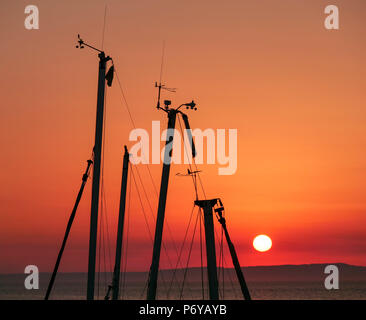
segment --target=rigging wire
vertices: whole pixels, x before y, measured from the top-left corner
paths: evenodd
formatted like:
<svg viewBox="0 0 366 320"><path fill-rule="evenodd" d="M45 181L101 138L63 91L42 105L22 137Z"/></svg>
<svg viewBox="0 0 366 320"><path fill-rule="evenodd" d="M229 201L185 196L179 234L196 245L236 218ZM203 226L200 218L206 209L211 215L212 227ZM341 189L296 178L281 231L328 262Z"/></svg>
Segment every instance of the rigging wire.
<svg viewBox="0 0 366 320"><path fill-rule="evenodd" d="M190 225L191 225L191 223L194 211L195 206L193 205L190 216L188 226L187 226L183 240L182 246L181 247L176 265L174 269L172 278L170 283L169 288L167 292L167 297L169 300L169 295L174 281L176 272L180 263L180 261L183 250L187 237Z"/></svg>
<svg viewBox="0 0 366 320"><path fill-rule="evenodd" d="M201 207L200 209L199 207L200 223L200 253L201 275L201 284L202 298L204 301L205 297L204 279L203 272L204 274L203 267L203 250L202 223L203 215ZM192 180L195 192L196 200L200 199L199 198L197 184L197 175L200 182L202 191L205 199L206 199L206 195L203 186L203 184L200 177L198 168L195 162L195 160L193 156L192 158L191 158L195 167L195 173L190 176L192 176ZM178 117L178 121L180 129L182 133L182 137L184 135L180 117ZM183 140L183 144L187 155L189 154L189 151L184 139ZM188 160L189 171L193 172L192 165Z"/></svg>
<svg viewBox="0 0 366 320"><path fill-rule="evenodd" d="M233 276L230 272L228 277L229 279L231 284L231 288L234 293L236 299L237 297L236 290L234 286L232 276ZM215 235L216 239L219 239L218 234L216 229L213 231L215 231ZM223 261L226 266L228 265L224 255L223 256Z"/></svg>
<svg viewBox="0 0 366 320"><path fill-rule="evenodd" d="M195 171L197 176L200 183L204 198L207 199L206 196L206 194L203 185L202 180L201 180L197 164L196 165L195 158L193 157L191 157L193 165L195 166ZM196 194L196 199L198 199L198 196L197 185L195 180L192 176ZM181 122L180 117L178 117L178 121L182 135L183 136L184 134ZM183 142L187 156L189 153L186 143L185 142L183 138ZM191 172L193 172L192 165L188 160L188 164Z"/></svg>
<svg viewBox="0 0 366 320"><path fill-rule="evenodd" d="M97 288L97 296L99 300L100 294L100 284L101 262L101 249L103 248L103 259L105 278L105 285L107 288L107 273L105 252L104 225L104 219L106 221L107 235L108 238L107 243L109 254L109 262L111 268L111 261L110 246L108 224L108 218L104 216L104 211L107 212L106 208L106 204L104 184L104 177L105 141L105 134L106 112L106 105L107 89L106 87L104 98L104 106L103 130L102 134L103 138L102 145L102 150L101 177L101 185L100 189L101 195L100 203L97 204L100 206L99 227L99 233L98 256L98 265ZM104 48L105 33L107 16L107 5L106 3L104 13L101 46L102 51Z"/></svg>
<svg viewBox="0 0 366 320"><path fill-rule="evenodd" d="M90 170L94 160L92 156L87 162L88 164L84 174L83 173L82 182L76 200L67 224L65 233L56 261L50 280L47 289L46 294L44 300L48 300L52 290L52 288L56 289L55 281L64 250L67 242L76 213L79 204L88 178L89 178Z"/></svg>
<svg viewBox="0 0 366 320"><path fill-rule="evenodd" d="M98 297L99 299L100 281L100 273L102 273L101 266L101 250L103 251L104 281L104 287L108 287L108 273L111 278L112 276L112 272L111 267L112 265L111 256L110 239L108 221L108 214L106 202L105 181L104 177L105 167L105 157L106 135L105 133L107 113L107 87L105 91L104 102L104 107L103 130L102 152L101 171L101 186L100 190L101 194L100 205L100 218L99 216L100 225L99 232L100 230L98 257L99 261L98 284ZM108 250L109 266L108 270L107 266L106 250Z"/></svg>
<svg viewBox="0 0 366 320"><path fill-rule="evenodd" d="M224 263L226 266L226 261L223 249L223 228L221 228L221 239L220 250L221 268L219 268L219 280L220 278L220 269L222 272L222 292L219 292L224 299L224 292L225 288L224 283L225 279L224 274ZM195 171L198 177L198 178L204 198L207 199L202 180L198 171L198 167L196 163L194 158L192 156L192 162L195 167ZM203 266L202 251L201 254L201 272L202 286L203 300L204 298L204 294L203 271ZM195 177L192 174L194 189L195 187L196 199L198 199L198 195L197 184ZM232 276L229 272L229 279L231 283L232 289L235 295L235 297L237 297L236 292L234 288L232 277ZM183 135L183 131L181 121L179 117L178 118L178 122L182 133ZM187 146L184 140L183 139L184 148L185 146L186 153L188 156ZM188 165L191 172L193 172L191 163L189 162L188 161ZM215 229L216 239L219 239L217 232ZM201 251L202 249L202 245L200 249Z"/></svg>
<svg viewBox="0 0 366 320"><path fill-rule="evenodd" d="M132 125L136 130L136 126L132 116L130 108L123 90L119 76L117 70L115 70L117 80L120 91ZM152 208L139 172L136 167L136 173L143 189L143 192L148 202L149 207L154 220L155 219ZM200 248L201 252L201 270L202 286L203 300L204 298L203 272L203 263L202 246L201 244ZM153 178L150 169L149 165L146 166L156 195L157 197L158 195L157 189ZM174 238L172 237L168 222L166 220L167 228L173 240L172 243L173 243L178 257L178 261L180 261L181 252L179 253L174 241ZM198 171L197 174L198 179L204 198L207 199L202 180ZM163 45L162 61L161 63L160 78L161 82L163 67L164 57L165 43ZM192 177L196 195L196 199L198 199L198 193L197 186L196 177ZM221 260L222 265L221 269L224 270L224 265L226 262L223 251ZM198 168L194 158L191 159L197 172ZM146 224L148 225L146 215L144 209L143 210ZM142 209L143 208L142 201L140 194L139 193L139 198ZM179 116L178 118L180 127L183 133L181 122ZM168 259L170 265L171 265L171 261L167 252L166 252ZM148 227L150 238L152 239L151 231ZM192 164L189 163L190 169L192 173ZM137 183L135 179L135 186L138 191ZM202 245L202 238L202 234L200 242ZM187 148L186 144L184 142L184 147ZM202 222L200 217L200 227ZM145 157L143 153L142 152L142 156ZM175 273L174 271L173 276L174 278ZM228 278L232 281L231 277ZM215 229L216 235L217 237L217 233Z"/></svg>
<svg viewBox="0 0 366 320"><path fill-rule="evenodd" d="M197 224L199 216L199 214L197 214L197 216L193 232L192 238L188 255L188 257L185 270L184 273L183 282L182 280L182 285L180 293L180 300L181 300L183 296L183 292L186 279L188 269L191 255L192 250L194 241L195 234L196 232Z"/></svg>
<svg viewBox="0 0 366 320"><path fill-rule="evenodd" d="M133 171L133 170L131 165L131 175L133 179L135 188L138 196L139 201L144 218L145 223L148 231L149 238L151 243L153 243L153 240L152 235L150 229L149 223L148 223L144 208L142 202L142 201L138 188L135 177ZM146 279L145 285L141 294L140 299L142 299L145 289L147 288L148 278Z"/></svg>
<svg viewBox="0 0 366 320"><path fill-rule="evenodd" d="M133 172L133 170L131 170L132 175L135 185L135 186L138 196L140 204L143 214L145 221L146 226L148 230L148 232L150 239L151 243L153 243L153 239L151 231L149 225L146 213L145 212L145 211L140 193L138 189L138 186L136 182L135 175ZM165 279L164 278L162 273L161 275L162 281L164 286L166 287ZM163 246L165 250L166 250L165 246Z"/></svg>
<svg viewBox="0 0 366 320"><path fill-rule="evenodd" d="M222 259L221 263L222 267L222 299L225 299L225 267L223 259L224 255L224 244L223 246L224 240L223 242L224 236L224 231L222 227L221 239L221 243Z"/></svg>
<svg viewBox="0 0 366 320"><path fill-rule="evenodd" d="M167 294L167 298L169 298L170 293L172 286L173 283L176 278L176 272L181 262L181 258L186 239L191 222L193 214L194 208L196 206L193 206L190 216L189 222L186 230L184 238L178 257L176 265L174 269L172 278L169 287ZM196 179L196 172L192 177L193 184L195 189L195 191L196 201L198 198L198 193ZM182 127L181 121L179 117L178 118L179 126L183 136L184 133ZM185 147L186 153L188 156L188 152L187 147L184 140L183 139L184 148ZM192 168L191 164L188 162L191 172L193 171ZM201 263L201 268L202 266L202 261ZM202 246L201 249L202 251Z"/></svg>
<svg viewBox="0 0 366 320"><path fill-rule="evenodd" d="M126 231L124 234L124 240L122 243L122 249L121 247L122 255L122 276L119 280L119 287L120 289L118 293L118 299L122 298L122 300L123 300L125 296L126 282L126 277L128 258L127 260L128 255L129 233L130 227L131 195L131 187L132 185L130 176L128 176L128 183L127 181L128 189L127 193L126 210ZM131 170L131 164L129 161L128 167L129 165L129 170Z"/></svg>
<svg viewBox="0 0 366 320"><path fill-rule="evenodd" d="M106 223L107 239L107 245L109 261L109 269L110 275L112 278L112 260L109 229L107 205L106 200L106 194L104 180L104 161L105 147L106 143L105 140L106 136L105 132L107 115L107 100L108 86L106 86L105 91L105 102L104 104L105 108L104 112L103 139L103 150L102 177L102 200L104 204L105 214ZM104 45L105 31L106 27L107 13L108 6L106 3L105 7L104 24L103 30L102 49Z"/></svg>
<svg viewBox="0 0 366 320"><path fill-rule="evenodd" d="M233 272L228 272L227 275L228 275L227 278L229 278L230 283L231 287L231 291L234 293L235 299L238 299L237 288L235 288L234 283L233 277L235 280L235 273ZM229 265L225 258L225 254L223 257L223 261L226 266L228 266ZM221 224L220 225L222 229L222 232L224 232L224 230ZM226 216L227 212L225 214ZM227 211L228 210L224 210L226 211ZM239 295L240 297L240 294Z"/></svg>
<svg viewBox="0 0 366 320"><path fill-rule="evenodd" d="M127 268L128 258L127 260L128 254L129 235L130 225L130 217L131 197L131 187L132 183L130 181L129 188L128 204L127 217L127 227L125 241L126 245L125 246L125 255L123 273L123 285L122 289L123 295L122 297L125 297L126 291L126 280ZM130 171L132 166L130 162L129 164L130 166Z"/></svg>
<svg viewBox="0 0 366 320"><path fill-rule="evenodd" d="M196 200L198 200L198 192L197 187L196 180L194 175L192 175L192 178L195 191ZM179 115L178 117L178 121L181 133L183 138L184 133L181 122ZM185 142L185 139L182 138L185 151L185 152L188 158L189 151ZM188 160L188 165L191 172L193 172L191 163ZM195 173L196 174L199 172ZM193 157L192 158L193 160Z"/></svg>
<svg viewBox="0 0 366 320"><path fill-rule="evenodd" d="M200 252L201 274L201 282L202 298L204 301L205 297L204 289L203 264L203 248L202 241L203 243L202 234L202 221L203 217L202 210L203 209L199 208L200 222ZM191 175L193 184L194 187L196 200L200 199L199 198L197 184L197 176L198 176L205 199L206 199L206 195L204 189L203 190L203 185L199 175L199 171L194 159L193 157L191 158L194 164L196 169L194 174ZM189 151L184 139L183 138L183 143L185 150L187 157L189 153ZM180 117L178 117L178 121L180 129L182 133L182 137L184 135ZM193 172L192 165L188 160L189 171Z"/></svg>
<svg viewBox="0 0 366 320"><path fill-rule="evenodd" d="M200 230L199 228L200 234L200 254L201 272L201 282L202 298L204 301L205 297L204 282L204 278L203 273L204 275L203 266L203 245L202 228L202 221L203 217L202 214L202 210L203 209L199 208L200 222Z"/></svg>
<svg viewBox="0 0 366 320"><path fill-rule="evenodd" d="M118 74L117 70L115 69L116 76L119 88L127 110L132 124L136 130L136 126L131 113L130 108L123 90ZM151 205L139 172L136 167L136 172L140 181L145 196L148 202L153 218L154 218L154 214L153 214ZM105 31L106 25L107 5L105 5L104 20L103 30L102 37L102 50L104 46ZM158 196L158 192L151 173L149 166L147 168L156 196ZM108 220L106 220L107 229L108 243L109 254L110 256L109 235L108 224ZM165 43L164 42L161 69L161 77L162 75ZM172 266L171 260L165 248L166 253L169 263ZM103 169L102 172L102 189L104 184L103 181L104 176L103 175ZM172 238L172 234L168 224L167 225L168 230ZM143 208L141 198L139 193L139 197L142 208ZM104 142L103 144L103 159L104 157ZM175 242L173 238L173 242L175 249L176 247ZM150 229L148 228L150 236L152 238ZM135 185L138 192L136 180ZM103 188L101 193L104 194ZM105 204L105 197L104 199L104 206ZM104 228L103 226L102 231L103 233ZM111 258L110 260L110 267L111 265ZM103 168L104 166L104 160L103 162ZM103 234L103 240L104 238L104 232ZM144 216L146 216L145 213L144 211ZM145 219L147 224L146 217ZM106 272L106 265L105 270ZM104 218L107 219L107 217Z"/></svg>
<svg viewBox="0 0 366 320"><path fill-rule="evenodd" d="M138 197L140 204L144 217L146 225L151 242L153 242L153 239L149 224L145 211L142 201L140 193L138 189L137 183L136 182L135 175L133 170L131 170L131 174L134 182L135 188L137 192Z"/></svg>
<svg viewBox="0 0 366 320"><path fill-rule="evenodd" d="M116 68L115 67L115 71L118 84L123 100L129 116L131 122L134 128L135 130L136 126L132 116L132 114L123 89L121 83L118 73ZM167 217L166 216L165 221L167 230L174 248L175 252L177 256L179 255L178 250L178 248L174 239ZM165 51L165 40L163 43L162 56L160 74L160 83L161 83L163 71ZM149 165L148 164L146 165L156 196L157 198L158 196L158 192L153 178L151 172ZM139 179L143 187L143 190L147 200L151 209L152 210L149 200L149 197L147 197L146 192L139 173L137 171ZM170 265L172 266L171 260L167 252L167 257ZM142 156L145 160L146 158L143 152L143 148L142 150ZM153 217L155 222L155 217L153 213L154 212L152 212Z"/></svg>
<svg viewBox="0 0 366 320"><path fill-rule="evenodd" d="M219 251L219 264L218 279L220 282L220 275L222 275L222 284L221 289L219 284L219 288L222 291L219 291L221 298L224 299L224 273L223 256L224 252L223 251L223 228L221 231L221 236L219 246L220 250Z"/></svg>
<svg viewBox="0 0 366 320"><path fill-rule="evenodd" d="M130 107L126 98L116 67L115 70L118 86L126 108L131 122L134 129L136 129L136 125L131 112ZM178 248L174 239L167 217L166 218L166 227L169 235L171 239L170 239L173 245L175 252L177 256L179 255ZM148 197L145 188L138 170L136 166L136 170L138 177L138 178L142 186L144 194L146 198L150 208L154 221L155 221L155 217ZM149 165L147 163L146 167L155 192L156 197L158 197L158 192L153 178L151 172ZM173 266L170 257L165 249L169 264L170 264L173 269ZM142 158L146 158L143 152L143 148L142 151ZM164 242L163 245L165 247Z"/></svg>
<svg viewBox="0 0 366 320"><path fill-rule="evenodd" d="M228 272L228 276L231 288L231 292L233 292L235 299L238 299L237 290L237 288L235 288L233 279L234 275L233 272ZM225 259L225 255L223 260L225 265L227 266L227 263Z"/></svg>
<svg viewBox="0 0 366 320"><path fill-rule="evenodd" d="M156 219L154 215L152 207L150 203L149 198L147 194L142 180L137 167L136 168L136 172L142 187L144 195L145 195L148 205L150 209L150 213L155 224ZM173 265L171 261L170 257L164 244L163 243L164 248L168 261L169 264L172 269L173 267Z"/></svg>

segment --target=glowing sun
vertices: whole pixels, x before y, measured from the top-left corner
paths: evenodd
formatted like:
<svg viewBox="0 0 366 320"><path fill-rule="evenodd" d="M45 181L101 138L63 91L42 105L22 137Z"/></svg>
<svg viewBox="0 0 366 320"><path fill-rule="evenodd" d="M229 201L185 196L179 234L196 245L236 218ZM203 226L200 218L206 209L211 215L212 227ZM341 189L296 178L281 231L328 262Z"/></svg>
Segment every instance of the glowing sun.
<svg viewBox="0 0 366 320"><path fill-rule="evenodd" d="M269 250L272 246L272 240L266 235L259 235L255 237L253 241L253 246L257 251L264 252Z"/></svg>

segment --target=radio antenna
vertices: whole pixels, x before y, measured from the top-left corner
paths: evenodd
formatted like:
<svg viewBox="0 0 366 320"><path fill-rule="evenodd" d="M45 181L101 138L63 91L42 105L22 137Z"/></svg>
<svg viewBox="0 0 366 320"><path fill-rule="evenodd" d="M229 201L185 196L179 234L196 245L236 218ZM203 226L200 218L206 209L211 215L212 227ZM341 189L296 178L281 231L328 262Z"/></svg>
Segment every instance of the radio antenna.
<svg viewBox="0 0 366 320"><path fill-rule="evenodd" d="M160 77L159 82L161 85L162 80L163 68L164 63L165 47L165 40L163 40L162 51L161 66L160 73Z"/></svg>
<svg viewBox="0 0 366 320"><path fill-rule="evenodd" d="M161 89L168 90L166 91L172 92L176 92L176 88L169 88L167 87L163 84L162 83L163 72L165 55L165 41L163 41L162 52L161 64L160 73L159 83L157 82L155 82L155 87L158 88L158 93L157 104L156 108L159 109L160 109L160 105Z"/></svg>

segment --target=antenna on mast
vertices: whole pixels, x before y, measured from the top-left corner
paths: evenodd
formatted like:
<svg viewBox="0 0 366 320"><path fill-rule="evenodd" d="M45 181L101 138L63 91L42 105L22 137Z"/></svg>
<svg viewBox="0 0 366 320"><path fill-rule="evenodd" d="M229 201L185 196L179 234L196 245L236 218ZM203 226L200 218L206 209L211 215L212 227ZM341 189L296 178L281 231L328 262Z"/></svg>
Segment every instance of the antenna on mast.
<svg viewBox="0 0 366 320"><path fill-rule="evenodd" d="M169 88L164 86L166 85L164 85L160 82L159 81L159 86L157 82L155 82L155 87L159 88L158 89L158 95L157 104L156 108L159 109L160 109L160 105L161 89L162 89L166 90L170 92L176 92L176 89L178 88Z"/></svg>
<svg viewBox="0 0 366 320"><path fill-rule="evenodd" d="M160 188L158 208L156 223L154 243L152 261L150 269L147 291L147 300L155 300L156 295L158 275L163 228L165 215L165 211L169 178L171 161L171 154L173 151L166 147L164 154L164 161ZM158 95L157 108L166 112L168 116L168 128L166 142L166 146L171 143L173 143L175 126L177 114L181 114L183 117L186 116L183 112L179 110L182 106L188 107L186 109L197 110L195 102L192 100L191 102L182 104L177 107L171 107L172 102L169 100L164 100L164 109L160 105L161 88L171 92L175 92L176 88L166 88L161 82L161 75L159 84L155 83L155 85L158 89ZM195 149L193 144L193 140L191 140L192 154L193 158L195 155ZM185 121L186 126L189 120Z"/></svg>
<svg viewBox="0 0 366 320"><path fill-rule="evenodd" d="M162 53L161 66L160 70L160 74L159 85L158 82L155 82L155 87L158 88L158 96L156 109L160 109L160 105L161 89L168 90L166 91L172 92L176 92L176 88L169 88L164 86L166 85L162 84L162 79L164 62L165 52L165 41L163 41Z"/></svg>

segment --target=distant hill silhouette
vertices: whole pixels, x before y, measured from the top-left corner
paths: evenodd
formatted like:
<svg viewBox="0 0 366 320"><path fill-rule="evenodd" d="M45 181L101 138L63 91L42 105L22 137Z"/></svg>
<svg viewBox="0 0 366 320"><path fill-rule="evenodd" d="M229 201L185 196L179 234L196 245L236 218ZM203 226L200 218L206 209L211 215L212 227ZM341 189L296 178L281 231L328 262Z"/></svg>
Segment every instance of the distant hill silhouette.
<svg viewBox="0 0 366 320"><path fill-rule="evenodd" d="M326 275L324 272L326 265L336 265L339 270L340 281L357 281L362 280L366 281L366 267L349 265L342 263L329 263L325 264L313 264L291 265L267 266L263 266L247 267L243 268L246 278L250 281L323 281Z"/></svg>
<svg viewBox="0 0 366 320"><path fill-rule="evenodd" d="M253 281L257 282L266 281L283 281L287 282L296 281L317 281L324 280L325 276L324 270L327 265L335 265L339 268L340 281L366 281L366 266L356 266L343 263L323 263L321 264L282 265L262 266L254 266L242 267L245 277L248 282ZM201 267L193 267L188 269L187 273L191 281L201 278ZM147 275L147 272L127 272L128 278L130 281L138 280ZM72 275L81 275L87 273L81 272L70 272L64 273L60 272L59 276L68 275L72 277ZM168 277L172 275L174 271L170 269L159 271ZM179 280L184 272L183 268L176 271L176 276ZM5 280L8 277L15 276L15 274L1 274L0 277ZM235 273L234 268L225 268L225 273ZM50 273L40 273L47 276ZM24 274L19 274L23 277L24 277ZM203 272L206 272L205 267Z"/></svg>
<svg viewBox="0 0 366 320"><path fill-rule="evenodd" d="M341 263L325 263L323 264L312 264L290 265L257 266L242 267L246 281L251 282L270 282L274 281L289 282L310 281L323 282L326 276L324 272L326 265L336 265L339 270L340 281L366 281L366 267L361 266L357 266ZM201 268L196 267L194 268L189 268L188 271L190 281L198 280L201 276ZM128 274L130 279L138 280L145 272L129 272ZM235 272L233 268L225 268L225 273L235 275ZM166 274L167 278L172 274L173 270L161 270L162 273ZM176 276L179 280L183 273L182 268L176 272Z"/></svg>

